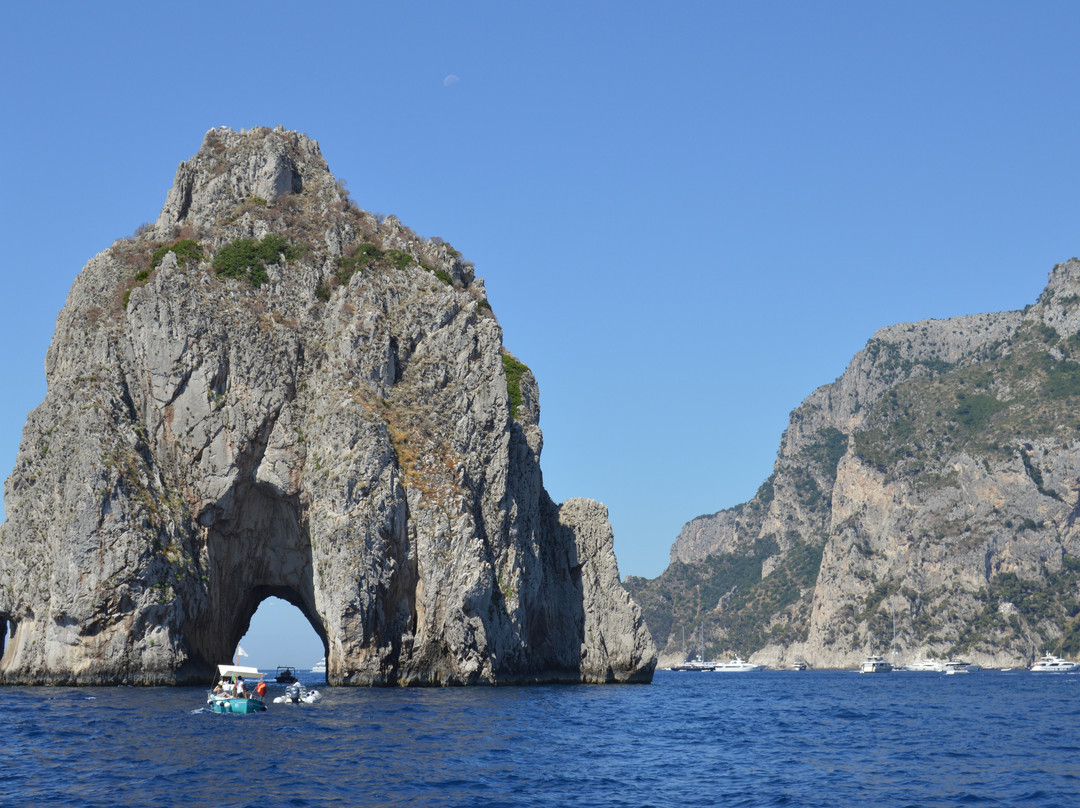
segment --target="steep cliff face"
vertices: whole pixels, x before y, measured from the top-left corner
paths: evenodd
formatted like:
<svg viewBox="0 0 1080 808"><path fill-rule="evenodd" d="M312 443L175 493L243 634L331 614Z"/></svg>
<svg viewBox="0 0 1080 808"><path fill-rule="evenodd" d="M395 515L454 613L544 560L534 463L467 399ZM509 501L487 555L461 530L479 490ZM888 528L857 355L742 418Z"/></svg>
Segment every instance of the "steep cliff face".
<svg viewBox="0 0 1080 808"><path fill-rule="evenodd" d="M630 580L629 585L669 656L678 654L677 629L704 624L714 654L732 648L766 663L784 664L797 658L826 667L854 666L867 652L895 652L896 660L963 654L990 665L1021 665L1047 647L1070 653L1080 652L1080 534L1075 527L1080 491L1080 261L1056 265L1038 302L1022 311L889 326L877 332L838 380L817 390L792 413L772 475L749 503L688 522L672 547L670 568L657 581Z"/></svg>
<svg viewBox="0 0 1080 808"><path fill-rule="evenodd" d="M315 141L287 130L210 130L197 156L181 165L157 222L92 258L73 285L47 356L48 397L28 418L16 467L5 488L7 518L0 540L0 680L5 682L140 683L205 682L215 664L227 659L263 598L276 595L300 607L325 643L331 684L443 684L554 681L649 681L656 653L638 608L619 584L606 510L585 500L553 504L541 485L538 389L531 373L502 349L502 333L470 264L446 243L422 240L394 219L381 220L357 209L331 175Z"/></svg>

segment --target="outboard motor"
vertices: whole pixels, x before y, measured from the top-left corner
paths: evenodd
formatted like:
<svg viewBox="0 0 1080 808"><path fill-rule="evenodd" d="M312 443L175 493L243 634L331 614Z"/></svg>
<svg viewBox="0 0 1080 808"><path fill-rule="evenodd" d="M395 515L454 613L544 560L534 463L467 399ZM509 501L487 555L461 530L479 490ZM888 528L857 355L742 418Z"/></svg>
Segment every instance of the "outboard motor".
<svg viewBox="0 0 1080 808"><path fill-rule="evenodd" d="M301 698L301 686L299 682L295 682L286 687L286 696L288 701L292 703L299 703Z"/></svg>

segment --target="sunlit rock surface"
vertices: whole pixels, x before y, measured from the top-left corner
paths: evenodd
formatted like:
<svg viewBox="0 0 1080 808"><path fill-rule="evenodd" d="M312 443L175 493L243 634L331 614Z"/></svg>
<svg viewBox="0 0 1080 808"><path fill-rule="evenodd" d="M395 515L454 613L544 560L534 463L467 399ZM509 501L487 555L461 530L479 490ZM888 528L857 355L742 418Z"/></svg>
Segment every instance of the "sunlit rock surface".
<svg viewBox="0 0 1080 808"><path fill-rule="evenodd" d="M277 595L300 608L324 642L331 684L425 684L650 681L657 657L639 609L620 584L605 507L583 499L553 504L541 484L538 387L530 371L503 351L501 328L469 263L441 240L424 240L396 221L359 211L332 176L315 142L293 131L209 131L197 156L181 165L158 221L94 257L77 277L59 318L46 363L49 393L27 421L15 470L5 485L6 520L0 541L0 627L5 628L0 680L11 683L203 683L229 657L262 599ZM238 239L250 239L251 265L236 262Z"/></svg>

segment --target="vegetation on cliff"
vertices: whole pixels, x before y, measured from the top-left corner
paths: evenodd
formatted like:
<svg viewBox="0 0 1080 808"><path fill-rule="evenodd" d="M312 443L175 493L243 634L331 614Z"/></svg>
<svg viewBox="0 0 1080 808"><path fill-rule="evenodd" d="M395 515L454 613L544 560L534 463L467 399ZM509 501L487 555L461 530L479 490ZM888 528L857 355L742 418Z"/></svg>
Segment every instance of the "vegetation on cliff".
<svg viewBox="0 0 1080 808"><path fill-rule="evenodd" d="M898 382L870 411L855 438L854 454L890 477L933 475L953 453L965 451L1001 460L1013 456L1022 444L1065 431L1080 436L1080 412L1075 405L1080 397L1080 333L1064 339L1053 327L1027 322L1008 343L988 346L980 355L931 377L914 377ZM1038 474L1028 461L1029 473Z"/></svg>
<svg viewBox="0 0 1080 808"><path fill-rule="evenodd" d="M222 277L247 279L253 287L258 287L268 280L267 265L277 264L282 260L294 260L303 253L304 248L290 243L283 234L268 234L258 241L250 238L240 238L229 242L221 247L215 255L212 264L214 271Z"/></svg>
<svg viewBox="0 0 1080 808"><path fill-rule="evenodd" d="M502 354L502 360L507 381L507 392L509 400L511 418L516 418L523 404L523 397L521 387L521 382L525 373L529 372L529 368L523 363L518 360L508 352L504 350Z"/></svg>
<svg viewBox="0 0 1080 808"><path fill-rule="evenodd" d="M652 581L632 576L626 577L626 587L641 607L651 631L658 637L671 640L685 632L687 636L699 637L699 628L706 626L707 638L705 651L708 658L715 658L728 653L749 654L771 642L785 644L805 639L809 624L808 602L804 594L813 586L821 561L821 548L800 543L766 577L762 577L762 566L779 549L772 538L763 538L736 553L709 556L693 564L674 562L659 578Z"/></svg>

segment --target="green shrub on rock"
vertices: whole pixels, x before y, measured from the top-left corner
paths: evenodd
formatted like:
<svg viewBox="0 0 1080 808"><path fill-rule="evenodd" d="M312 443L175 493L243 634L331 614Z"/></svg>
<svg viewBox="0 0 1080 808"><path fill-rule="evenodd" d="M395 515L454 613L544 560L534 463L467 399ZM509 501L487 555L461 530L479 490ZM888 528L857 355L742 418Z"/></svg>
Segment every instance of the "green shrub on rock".
<svg viewBox="0 0 1080 808"><path fill-rule="evenodd" d="M402 271L418 260L409 253L398 249L392 249L383 250L371 243L359 243L351 253L338 259L339 268L335 274L338 285L346 285L355 273L373 264L389 265Z"/></svg>
<svg viewBox="0 0 1080 808"><path fill-rule="evenodd" d="M510 406L510 417L515 419L523 403L523 399L520 386L522 375L530 369L511 355L504 352L502 358L507 380L507 389Z"/></svg>
<svg viewBox="0 0 1080 808"><path fill-rule="evenodd" d="M212 266L218 275L233 278L247 278L253 286L258 287L269 278L265 265L279 263L282 257L290 261L302 252L303 248L291 245L285 237L277 234L269 234L260 241L248 238L241 238L227 244L220 248L214 258Z"/></svg>
<svg viewBox="0 0 1080 808"><path fill-rule="evenodd" d="M201 260L202 256L202 249L196 240L189 239L183 239L159 248L151 255L150 269L152 270L158 267L168 252L175 252L178 264L181 264Z"/></svg>

